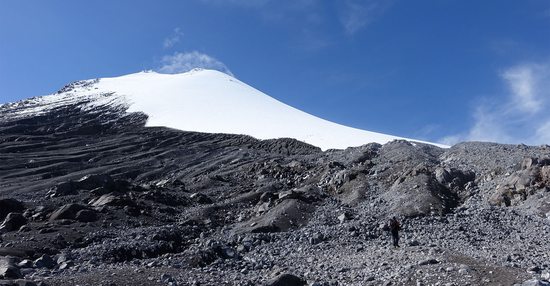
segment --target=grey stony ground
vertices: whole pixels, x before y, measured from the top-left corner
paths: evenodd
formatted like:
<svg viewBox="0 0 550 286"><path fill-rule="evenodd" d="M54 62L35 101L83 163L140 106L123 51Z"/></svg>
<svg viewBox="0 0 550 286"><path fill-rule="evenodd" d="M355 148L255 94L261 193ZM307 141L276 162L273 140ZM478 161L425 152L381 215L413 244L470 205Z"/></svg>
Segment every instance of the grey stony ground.
<svg viewBox="0 0 550 286"><path fill-rule="evenodd" d="M67 106L39 116L22 118L9 115L16 109L25 109L26 104L0 106L0 279L0 285L394 285L548 285L550 266L550 147L480 143L462 143L447 149L401 141L323 152L312 146L288 139L260 141L245 136L180 132L163 128L144 128L145 116L101 107L84 113L76 106ZM403 226L400 248L393 248L384 225L393 214L399 218Z"/></svg>

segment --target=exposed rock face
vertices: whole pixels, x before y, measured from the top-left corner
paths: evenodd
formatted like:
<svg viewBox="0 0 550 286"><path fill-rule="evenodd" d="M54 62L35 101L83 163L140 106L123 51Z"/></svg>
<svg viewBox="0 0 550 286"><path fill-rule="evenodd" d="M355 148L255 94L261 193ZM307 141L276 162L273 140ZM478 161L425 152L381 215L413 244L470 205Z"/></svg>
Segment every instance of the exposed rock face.
<svg viewBox="0 0 550 286"><path fill-rule="evenodd" d="M547 193L550 187L549 183L550 181L550 159L546 158L542 159L532 158L525 158L521 163L521 169L513 173L504 180L504 182L498 185L494 193L489 200L492 204L508 206L522 204L528 197L533 195L538 192Z"/></svg>

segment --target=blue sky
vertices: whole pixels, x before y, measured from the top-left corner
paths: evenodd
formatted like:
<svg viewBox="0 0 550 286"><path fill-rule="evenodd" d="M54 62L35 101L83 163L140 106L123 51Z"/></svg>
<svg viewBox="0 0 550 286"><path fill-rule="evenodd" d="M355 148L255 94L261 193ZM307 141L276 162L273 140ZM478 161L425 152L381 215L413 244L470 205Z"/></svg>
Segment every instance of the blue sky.
<svg viewBox="0 0 550 286"><path fill-rule="evenodd" d="M473 140L534 144L550 143L550 33L550 0L509 1L505 0L476 1L472 0L340 0L336 1L294 0L254 0L118 1L0 0L0 104L34 96L48 94L75 80L122 75L151 69L163 72L180 72L195 66L224 70L256 88L290 105L320 117L349 126L395 135L446 143Z"/></svg>

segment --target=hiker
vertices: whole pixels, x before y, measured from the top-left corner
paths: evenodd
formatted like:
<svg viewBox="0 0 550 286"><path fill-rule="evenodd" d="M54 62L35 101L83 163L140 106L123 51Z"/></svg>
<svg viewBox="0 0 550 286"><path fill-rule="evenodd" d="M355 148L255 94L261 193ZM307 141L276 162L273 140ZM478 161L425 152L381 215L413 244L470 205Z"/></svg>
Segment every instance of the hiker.
<svg viewBox="0 0 550 286"><path fill-rule="evenodd" d="M392 236L393 244L394 247L399 247L399 233L398 233L401 228L399 221L397 220L395 216L389 220L388 226Z"/></svg>

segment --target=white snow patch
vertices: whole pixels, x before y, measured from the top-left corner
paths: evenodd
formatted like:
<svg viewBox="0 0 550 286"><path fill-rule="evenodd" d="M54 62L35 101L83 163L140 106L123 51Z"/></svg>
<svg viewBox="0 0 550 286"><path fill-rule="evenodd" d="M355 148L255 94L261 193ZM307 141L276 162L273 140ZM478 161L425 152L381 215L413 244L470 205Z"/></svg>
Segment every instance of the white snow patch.
<svg viewBox="0 0 550 286"><path fill-rule="evenodd" d="M163 126L180 130L213 133L244 134L260 139L293 138L319 147L324 150L331 149L343 149L362 145L373 142L382 144L398 139L426 143L443 147L447 146L352 128L331 122L306 113L285 104L224 73L211 70L195 70L181 74L161 74L153 72L142 72L114 78L104 78L90 85L78 86L68 92L37 98L33 108L28 108L25 112L36 113L65 104L86 100L85 109L101 105L129 106L128 112L143 112L149 116L147 126Z"/></svg>

